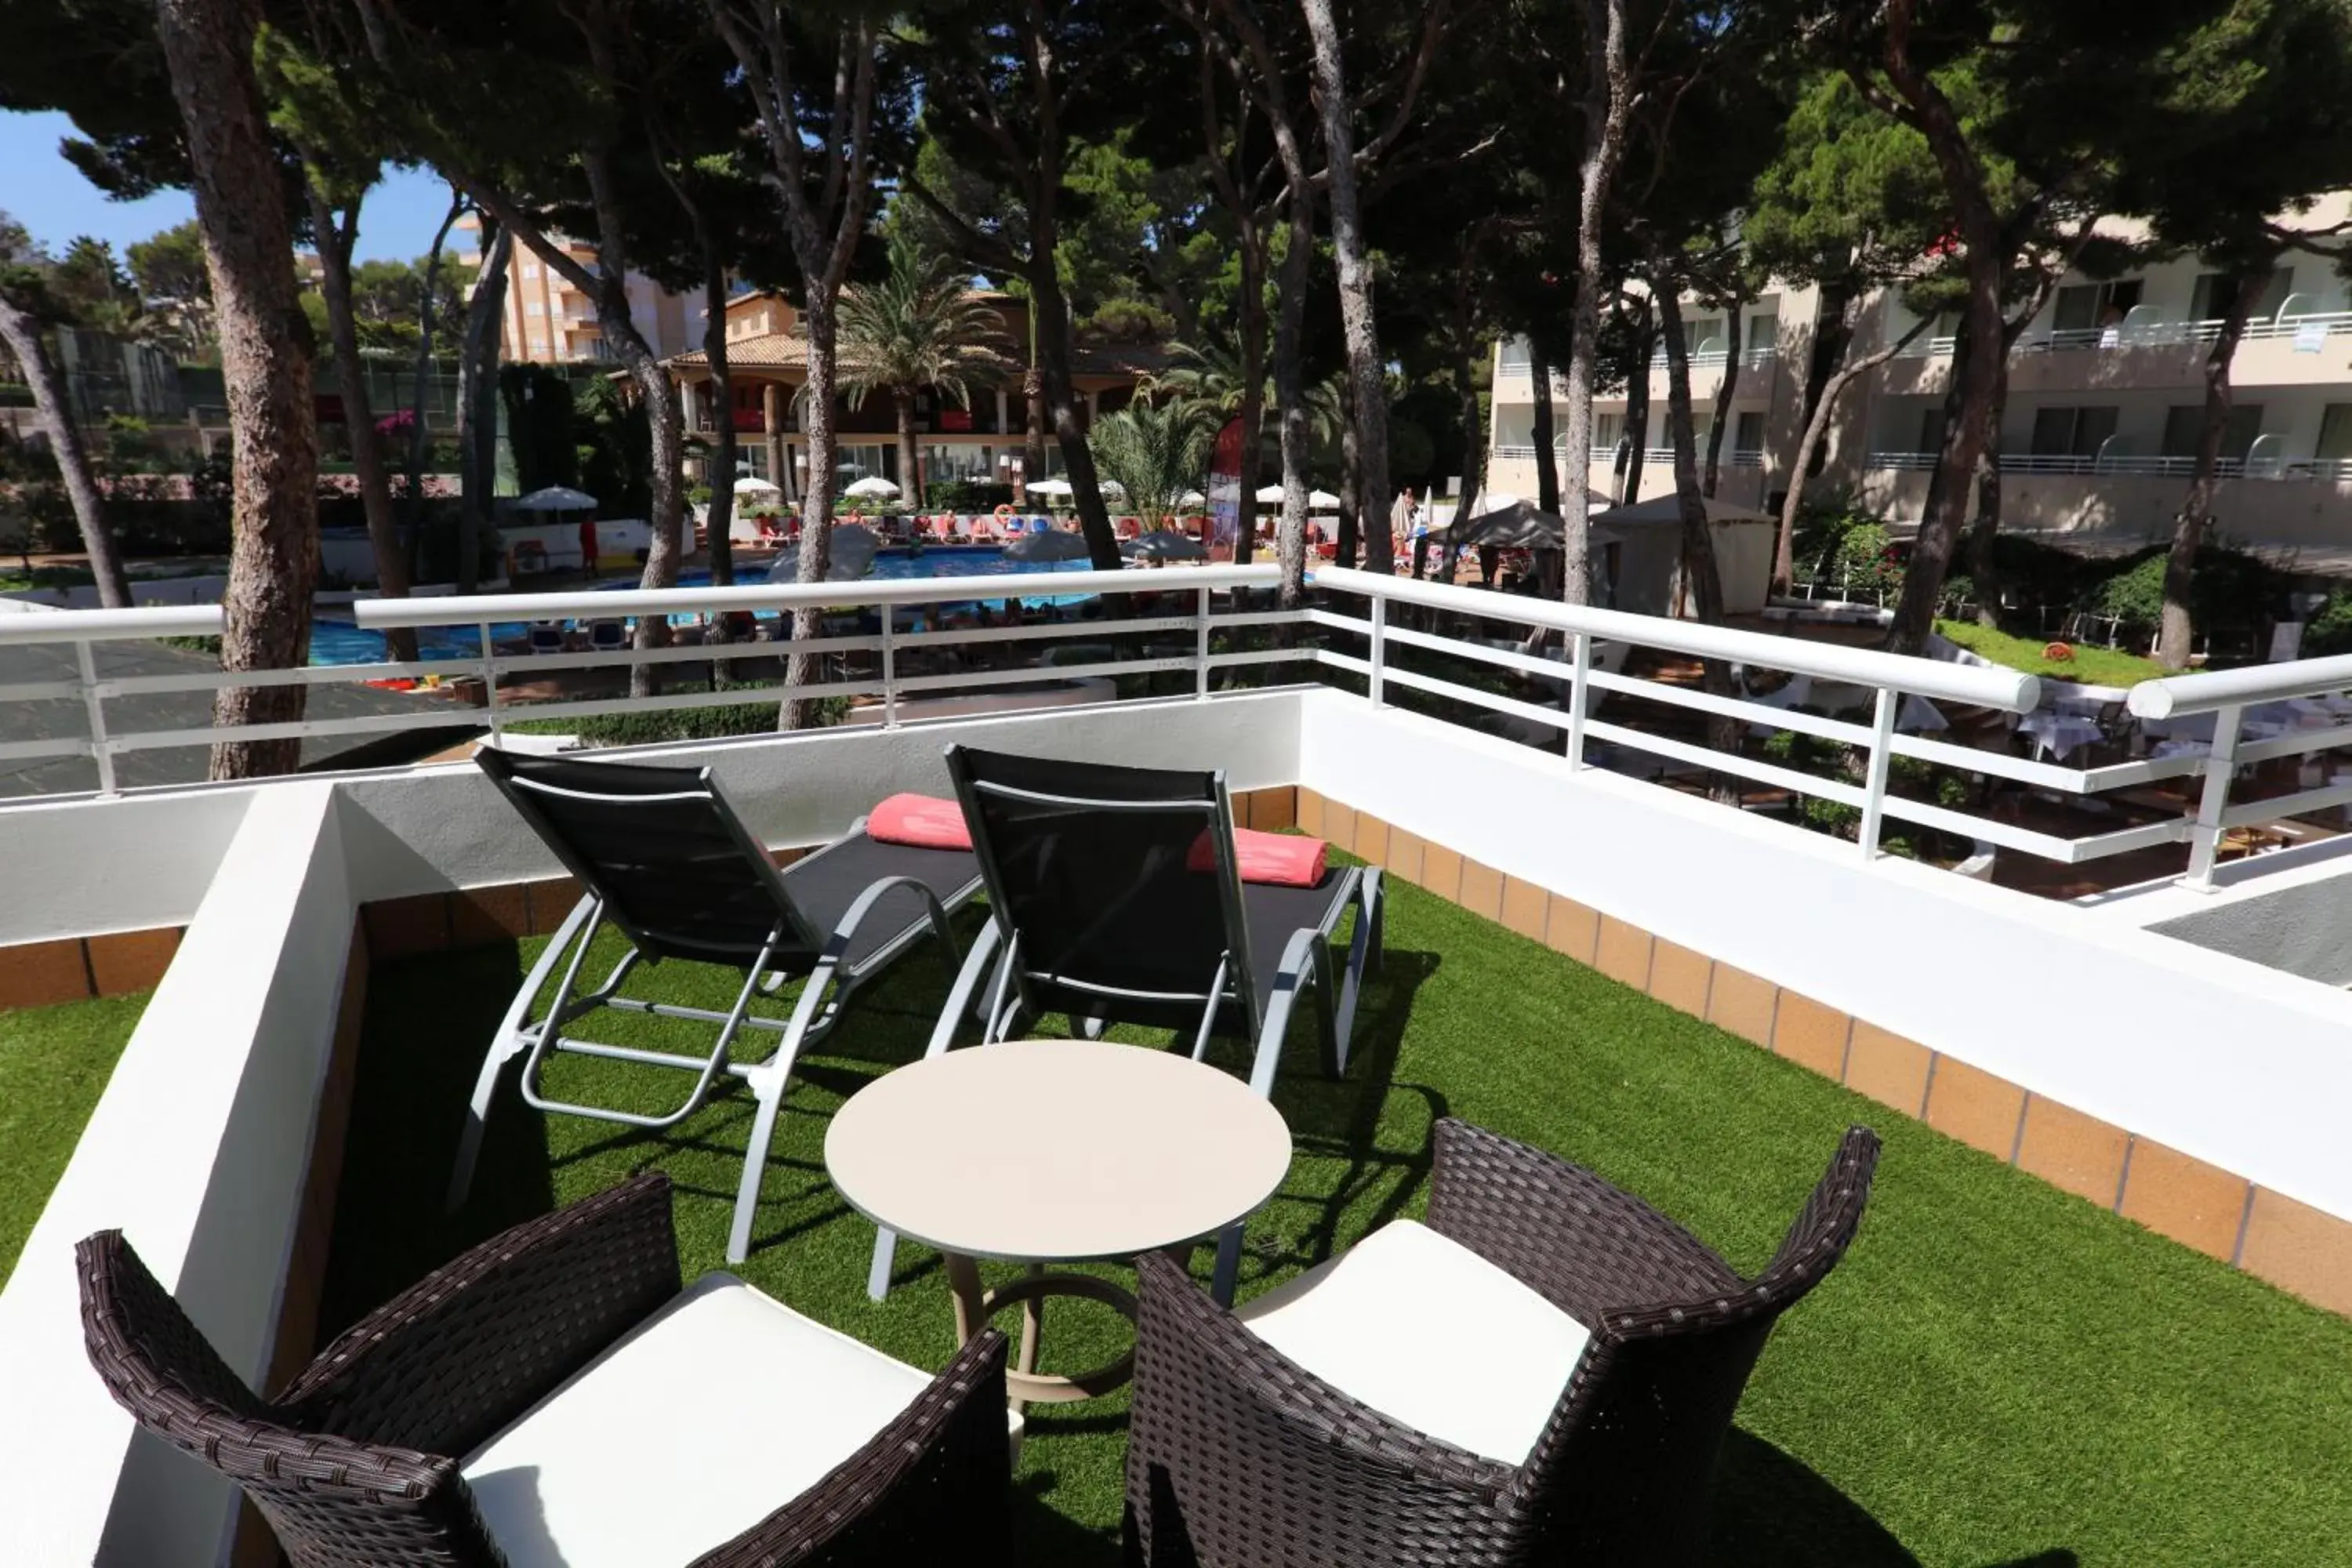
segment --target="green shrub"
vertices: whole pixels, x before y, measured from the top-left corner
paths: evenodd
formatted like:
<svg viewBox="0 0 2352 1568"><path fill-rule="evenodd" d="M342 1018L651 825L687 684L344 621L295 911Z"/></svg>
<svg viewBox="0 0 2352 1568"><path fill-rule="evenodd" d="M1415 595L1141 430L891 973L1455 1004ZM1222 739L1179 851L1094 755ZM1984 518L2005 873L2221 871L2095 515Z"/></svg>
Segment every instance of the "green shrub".
<svg viewBox="0 0 2352 1568"><path fill-rule="evenodd" d="M2301 647L2303 657L2316 657L2352 652L2352 588L2339 587L2330 591L2325 602L2307 625Z"/></svg>
<svg viewBox="0 0 2352 1568"><path fill-rule="evenodd" d="M2284 574L2250 554L2222 546L2206 546L2198 552L2190 592L2190 614L2200 628L2256 626L2272 614L2287 581ZM2161 619L2167 552L2152 550L2128 559L2101 582L2086 605L2099 615L2115 616L2132 628L2154 628Z"/></svg>

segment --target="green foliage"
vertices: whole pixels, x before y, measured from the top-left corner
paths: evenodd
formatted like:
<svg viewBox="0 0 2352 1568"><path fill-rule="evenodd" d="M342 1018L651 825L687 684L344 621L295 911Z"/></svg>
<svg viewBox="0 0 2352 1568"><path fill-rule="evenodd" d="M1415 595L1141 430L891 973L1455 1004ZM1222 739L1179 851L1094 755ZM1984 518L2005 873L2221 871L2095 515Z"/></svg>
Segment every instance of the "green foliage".
<svg viewBox="0 0 2352 1568"><path fill-rule="evenodd" d="M2307 625L2301 647L2303 657L2317 657L2352 652L2352 588L2337 587L2330 591L2322 605Z"/></svg>
<svg viewBox="0 0 2352 1568"><path fill-rule="evenodd" d="M595 376L578 389L572 409L578 484L598 499L601 512L605 516L645 517L650 512L650 420L642 403L625 399L618 386L610 379Z"/></svg>
<svg viewBox="0 0 2352 1568"><path fill-rule="evenodd" d="M1009 483L963 479L948 479L930 482L926 488L929 506L934 510L959 513L978 513L992 510L995 506L1012 504L1013 491Z"/></svg>
<svg viewBox="0 0 2352 1568"><path fill-rule="evenodd" d="M1001 317L944 258L920 252L912 239L898 236L890 243L888 273L878 281L845 289L839 304L841 380L845 398L855 405L876 393L893 396L933 386L969 408L972 381L1006 373L1014 364L1002 341Z"/></svg>
<svg viewBox="0 0 2352 1568"><path fill-rule="evenodd" d="M583 746L606 747L710 740L772 732L778 729L780 707L775 697L753 697L743 702L653 711L591 715L577 719L522 720L507 727L526 733L574 735ZM847 717L852 699L835 695L810 700L811 725L821 728L837 725ZM761 693L768 689L757 683L721 680L713 689Z"/></svg>
<svg viewBox="0 0 2352 1568"><path fill-rule="evenodd" d="M1874 599L1899 592L1905 573L1884 524L1846 499L1829 498L1803 506L1791 543L1794 581L1861 599Z"/></svg>
<svg viewBox="0 0 2352 1568"><path fill-rule="evenodd" d="M574 414L574 392L570 379L562 370L548 365L509 363L500 366L499 379L520 489L525 494L551 486L580 487L581 468Z"/></svg>
<svg viewBox="0 0 2352 1568"><path fill-rule="evenodd" d="M2190 595L2191 615L2196 625L2206 629L2258 626L2276 607L2286 583L2285 575L2246 552L2210 544L2198 551ZM2100 584L2090 605L2098 615L2118 617L2128 627L2146 629L2156 627L2161 614L2167 552L2157 549L2130 558Z"/></svg>
<svg viewBox="0 0 2352 1568"><path fill-rule="evenodd" d="M1117 482L1126 492L1122 510L1136 513L1147 531L1160 528L1179 510L1179 498L1188 490L1203 489L1216 429L1188 404L1139 402L1098 420L1087 437L1101 478Z"/></svg>

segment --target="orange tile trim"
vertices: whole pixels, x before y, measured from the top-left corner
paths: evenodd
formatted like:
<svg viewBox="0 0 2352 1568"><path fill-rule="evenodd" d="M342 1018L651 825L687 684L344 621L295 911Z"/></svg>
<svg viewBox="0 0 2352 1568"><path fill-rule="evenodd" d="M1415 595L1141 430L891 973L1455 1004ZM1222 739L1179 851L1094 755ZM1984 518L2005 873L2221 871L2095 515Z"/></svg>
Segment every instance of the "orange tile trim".
<svg viewBox="0 0 2352 1568"><path fill-rule="evenodd" d="M1787 1002L1809 1015L1828 1036L1842 1036L1833 1079L1844 1084L1854 1071L1854 1036L1862 1033L1872 1049L1864 1054L1884 1086L1885 1056L1913 1050L1925 1054L1925 1066L1915 1110L1887 1110L1934 1125L1938 1087L1975 1096L1979 1116L1987 1099L2017 1095L2016 1121L2007 1133L1984 1126L1962 1141L2014 1168L2026 1169L2030 1122L2038 1105L2063 1121L2069 1132L2124 1139L2113 1191L2098 1199L2107 1208L2326 1310L2352 1317L2352 1223L2291 1201L2229 1173L2121 1130L1923 1046L1767 981L1769 992L1759 1045L1771 1050ZM1644 929L1597 911L1593 924L1603 932L1612 923L1648 944L1643 983L1635 987L1703 1020L1713 1015L1723 961L1692 952L1710 965L1695 999L1685 975L1654 962L1658 950L1685 951ZM1423 889L1492 920L1499 911L1483 908L1486 889L1466 887L1472 859L1434 838L1416 839L1431 863L1462 868L1454 878L1414 879ZM1314 832L1334 819L1357 827L1363 820L1355 810L1299 785L1296 807L1297 823ZM1561 901L1580 914L1593 911L1563 895L1547 892L1547 937L1552 910ZM1590 964L1601 955L1588 948L1578 959Z"/></svg>
<svg viewBox="0 0 2352 1568"><path fill-rule="evenodd" d="M50 1005L152 989L185 931L184 926L176 925L0 946L0 1011Z"/></svg>

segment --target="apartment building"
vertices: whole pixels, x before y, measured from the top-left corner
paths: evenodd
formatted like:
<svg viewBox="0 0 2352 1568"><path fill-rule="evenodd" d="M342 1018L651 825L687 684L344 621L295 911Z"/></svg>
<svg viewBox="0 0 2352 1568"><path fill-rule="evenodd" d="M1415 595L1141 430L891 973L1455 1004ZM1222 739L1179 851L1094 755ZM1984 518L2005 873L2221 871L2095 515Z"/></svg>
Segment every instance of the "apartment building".
<svg viewBox="0 0 2352 1568"><path fill-rule="evenodd" d="M509 361L549 362L611 359L612 353L604 337L594 301L528 247L518 243L509 249L501 353ZM658 358L667 358L700 342L706 311L700 293L677 294L634 269L626 279L632 321ZM566 256L594 274L599 270L596 250L586 243L557 236ZM478 218L469 213L459 219L458 227L473 237L474 247L457 253L478 274L481 261Z"/></svg>
<svg viewBox="0 0 2352 1568"><path fill-rule="evenodd" d="M2202 415L2205 364L2229 305L2230 279L2195 257L2181 255L2110 279L2068 276L2020 337L2011 361L2009 396L2001 426L2003 529L2106 552L2168 538L2188 483ZM2352 574L2352 293L2327 260L2290 253L2264 283L2231 368L2234 397L2215 509L2217 530L2231 541L2315 572ZM1918 521L1936 460L1952 366L1952 322L1939 321L1844 393L1832 428L1824 486L1845 486L1869 509L1898 523ZM1784 492L1796 445L1821 300L1813 289L1777 286L1748 306L1719 494L1748 505L1771 506ZM1496 351L1488 488L1533 495L1532 395L1524 342L1506 342ZM1727 367L1724 313L1686 304L1701 446ZM1597 400L1590 476L1596 491L1615 496L1626 400L1622 387ZM1641 496L1663 494L1674 484L1664 434L1665 374L1663 353L1651 368L1651 417ZM1867 304L1855 337L1858 354L1902 336L1917 321L1891 289ZM2352 193L2336 193L2294 221L2319 229L2352 215Z"/></svg>

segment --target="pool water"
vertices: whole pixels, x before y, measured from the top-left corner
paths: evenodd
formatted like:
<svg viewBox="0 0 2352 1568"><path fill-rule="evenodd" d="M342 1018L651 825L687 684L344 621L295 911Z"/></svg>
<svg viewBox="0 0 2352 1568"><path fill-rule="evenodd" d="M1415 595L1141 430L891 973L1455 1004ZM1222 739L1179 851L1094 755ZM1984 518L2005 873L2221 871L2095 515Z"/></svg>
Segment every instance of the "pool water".
<svg viewBox="0 0 2352 1568"><path fill-rule="evenodd" d="M929 548L919 553L898 547L878 552L866 574L866 579L898 581L929 578L1024 575L1092 569L1087 561L1036 563L1008 559L1000 546ZM313 622L310 663L318 666L383 662L387 657L384 634L359 627L352 621L321 618ZM425 660L479 658L479 634L472 627L436 626L418 628L419 657ZM1021 602L1028 608L1083 604L1089 595L1024 595ZM499 622L489 626L493 642L520 641L529 635L527 622ZM639 580L635 576L612 579L594 584L597 591L621 591L638 587ZM682 588L710 585L708 571L682 573L677 583ZM940 603L943 611L962 608L980 602L976 599ZM772 618L773 612L759 612L760 619Z"/></svg>

